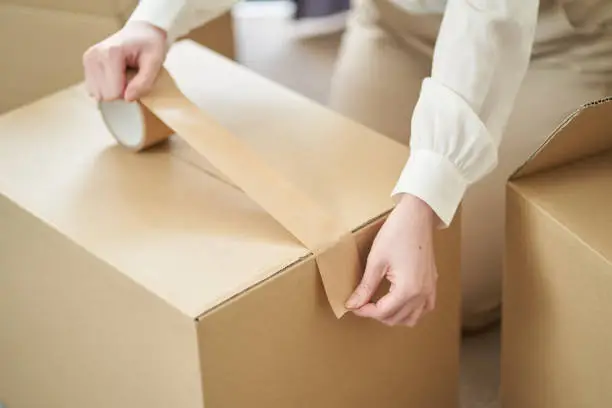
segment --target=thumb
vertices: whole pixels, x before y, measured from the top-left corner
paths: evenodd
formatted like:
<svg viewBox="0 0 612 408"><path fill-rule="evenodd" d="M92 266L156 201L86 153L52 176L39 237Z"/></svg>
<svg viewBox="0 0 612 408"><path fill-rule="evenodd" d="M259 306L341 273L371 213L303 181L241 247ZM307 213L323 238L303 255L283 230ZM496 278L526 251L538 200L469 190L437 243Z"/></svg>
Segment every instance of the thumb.
<svg viewBox="0 0 612 408"><path fill-rule="evenodd" d="M376 291L385 274L385 267L384 263L379 262L368 259L368 260L364 274L360 283L355 290L346 303L346 307L349 309L357 309L365 305L372 297Z"/></svg>
<svg viewBox="0 0 612 408"><path fill-rule="evenodd" d="M133 101L141 97L151 89L158 74L161 68L163 59L155 53L144 53L138 61L138 71L136 74L128 84L125 91L124 98L128 101Z"/></svg>

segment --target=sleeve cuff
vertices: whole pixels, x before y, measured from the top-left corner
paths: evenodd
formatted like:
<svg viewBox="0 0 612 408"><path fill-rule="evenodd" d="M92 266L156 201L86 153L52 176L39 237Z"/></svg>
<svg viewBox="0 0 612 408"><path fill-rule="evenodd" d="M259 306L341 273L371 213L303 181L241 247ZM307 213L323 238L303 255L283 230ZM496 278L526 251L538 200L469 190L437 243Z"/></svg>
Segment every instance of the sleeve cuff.
<svg viewBox="0 0 612 408"><path fill-rule="evenodd" d="M406 164L392 193L394 198L403 193L410 194L419 198L428 204L440 219L442 224L439 228L446 228L450 225L467 189L467 182L452 163L446 158L432 151L426 150L413 150Z"/></svg>
<svg viewBox="0 0 612 408"><path fill-rule="evenodd" d="M153 25L167 32L167 43L170 45L179 37L184 34L182 32L183 28L178 26L181 19L181 14L185 12L186 0L174 0L170 1L139 1L133 12L129 17L128 22L135 21L143 21Z"/></svg>

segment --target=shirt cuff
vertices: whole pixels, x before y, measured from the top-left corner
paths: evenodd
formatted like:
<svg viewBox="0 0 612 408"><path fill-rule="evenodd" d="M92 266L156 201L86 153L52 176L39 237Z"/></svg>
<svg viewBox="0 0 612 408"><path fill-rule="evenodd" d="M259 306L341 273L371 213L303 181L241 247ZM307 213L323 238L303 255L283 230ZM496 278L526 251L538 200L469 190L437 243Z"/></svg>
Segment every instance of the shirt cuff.
<svg viewBox="0 0 612 408"><path fill-rule="evenodd" d="M419 198L428 204L437 215L442 223L439 227L444 229L450 225L467 189L467 182L452 163L445 157L429 150L413 150L406 164L392 193L393 198L404 192Z"/></svg>
<svg viewBox="0 0 612 408"><path fill-rule="evenodd" d="M167 42L170 46L178 37L182 35L178 26L181 19L181 14L185 12L186 3L185 0L173 0L171 1L140 1L130 16L127 22L138 21L143 21L153 25L163 30L167 33Z"/></svg>

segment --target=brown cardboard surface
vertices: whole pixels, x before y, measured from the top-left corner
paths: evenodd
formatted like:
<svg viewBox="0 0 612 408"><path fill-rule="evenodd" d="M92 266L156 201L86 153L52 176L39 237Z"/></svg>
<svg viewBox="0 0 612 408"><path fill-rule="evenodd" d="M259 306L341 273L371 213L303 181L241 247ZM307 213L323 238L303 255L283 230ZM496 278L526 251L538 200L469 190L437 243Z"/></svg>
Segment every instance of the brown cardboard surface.
<svg viewBox="0 0 612 408"><path fill-rule="evenodd" d="M607 259L612 260L612 226L612 148L605 153L561 167L554 171L541 173L522 181L514 187L518 193L529 198L530 203L556 220L586 245Z"/></svg>
<svg viewBox="0 0 612 408"><path fill-rule="evenodd" d="M510 183L508 189L506 265L504 280L504 305L502 355L502 402L504 407L537 408L603 407L609 405L612 395L609 385L612 379L609 368L612 361L609 345L612 341L608 322L612 314L612 304L609 297L612 284L612 105L609 101L600 101L581 108L559 127L550 140Z"/></svg>
<svg viewBox="0 0 612 408"><path fill-rule="evenodd" d="M112 263L189 315L195 317L225 298L241 291L308 252L291 235L238 191L224 188L222 183L214 179L202 181L199 167L167 154L136 155L116 147L93 104L79 86L7 116L13 132L32 133L30 138L0 141L0 185L8 196L23 199L22 204L38 212L62 231ZM388 211L393 206L389 194L407 156L406 148L353 122L340 119L324 108L206 50L188 41L174 47L168 62L169 70L188 96L298 187L326 208L352 230ZM186 234L181 220L175 217L176 213L189 215L192 229L210 231L221 253L202 254L203 237ZM129 241L120 245L102 240L105 231L114 232L114 228L137 231L150 239L152 247ZM38 131L41 122L31 122L33 116L48 118L50 124L63 138L53 139ZM71 209L49 205L48 195L62 197L75 194ZM130 193L130 187L155 180L154 188L142 194ZM190 152L190 160L205 168L211 168L209 163ZM105 198L104 202L88 200L90 192L98 190ZM163 271L183 264L187 258L198 261L171 273ZM242 239L218 242L216 235L231 236L237 232ZM115 214L113 219L91 217L99 212ZM231 272L218 277L215 270L219 265ZM65 121L62 111L74 112L74 120ZM208 74L205 80L198 80L205 65ZM91 127L91 136L85 140L82 131ZM373 153L379 158L373 166L362 165L372 161ZM183 143L176 139L166 148L174 152L173 145ZM123 180L124 191L117 189L117 180ZM157 250L169 245L177 248L172 251ZM143 250L153 252L145 260L141 255ZM155 201L158 205L152 208L145 203ZM86 184L74 190L80 179ZM188 192L192 195L190 201L182 198ZM30 168L31 162L40 162L35 168Z"/></svg>
<svg viewBox="0 0 612 408"><path fill-rule="evenodd" d="M349 315L337 320L329 307L313 257L305 247L241 191L215 176L212 166L178 137L148 152L136 154L116 145L95 106L80 84L0 117L0 224L21 232L5 244L0 261L3 282L0 292L10 334L0 338L0 379L12 376L10 393L0 388L1 400L11 407L50 399L44 406L69 408L201 406L202 394L207 407L260 406L284 408L289 406L398 408L407 406L458 407L459 301L459 224L436 234L439 286L438 306L417 329L391 328ZM166 66L184 93L199 107L354 232L363 258L391 205L389 194L408 154L404 147L188 41L173 47ZM37 397L28 393L46 380ZM59 362L62 375L49 375ZM77 387L78 399L67 395ZM60 330L54 328L52 321L61 320Z"/></svg>
<svg viewBox="0 0 612 408"><path fill-rule="evenodd" d="M4 196L0 196L0 400L7 408L128 407L202 407L202 397L193 321L116 270L102 259L97 258L83 248Z"/></svg>
<svg viewBox="0 0 612 408"><path fill-rule="evenodd" d="M437 309L414 329L404 328L389 328L348 315L339 320L333 317L322 291L313 259L295 266L291 272L278 275L253 290L206 314L198 322L198 328L206 406L318 407L322 408L355 407L362 408L457 407L459 326L457 309L460 298L460 284L458 270L459 255L455 248L459 246L459 230L454 226L451 231L436 235L437 261L440 272ZM356 235L361 251L365 254L381 224L380 220L360 230ZM253 335L240 337L239 333L248 333ZM231 394L226 390L241 390Z"/></svg>
<svg viewBox="0 0 612 408"><path fill-rule="evenodd" d="M95 1L59 0L10 0L0 3L0 52L3 56L0 83L0 113L13 109L78 82L83 79L82 54L87 48L118 30L125 22L136 5L138 0ZM230 58L234 58L234 40L231 14L228 12L205 25L194 30L188 37Z"/></svg>
<svg viewBox="0 0 612 408"><path fill-rule="evenodd" d="M120 24L115 18L72 13L71 12L15 6L11 4L0 4L0 55L2 55L2 74L0 78L0 112L4 112L32 101L52 92L81 80L83 69L81 61L83 52L91 45L120 28Z"/></svg>
<svg viewBox="0 0 612 408"><path fill-rule="evenodd" d="M31 134L28 138L2 138L0 142L0 185L3 193L88 250L189 316L194 317L309 253L263 211L244 198L242 193L213 178L203 177L198 167L164 151L157 154L137 155L118 147L107 132L94 104L78 86L23 109L14 111L1 120L4 134ZM47 132L41 132L41 124L62 137L51 138ZM73 118L65 121L64 112L72 112ZM93 193L105 199L91 199Z"/></svg>
<svg viewBox="0 0 612 408"><path fill-rule="evenodd" d="M65 11L75 13L87 14L115 18L120 13L125 13L137 6L138 0L115 0L109 1L91 0L87 1L75 0L4 0L3 3L26 7L36 9L40 11Z"/></svg>
<svg viewBox="0 0 612 408"><path fill-rule="evenodd" d="M104 121L120 144L137 151L154 146L169 138L174 132L202 157L206 159L254 202L263 209L314 254L332 308L339 318L347 312L345 304L358 284L363 270L356 243L349 228L287 180L230 132L219 124L185 96L178 88L173 78L166 70L162 68L151 91L137 103L127 103L123 101L102 102L99 107Z"/></svg>

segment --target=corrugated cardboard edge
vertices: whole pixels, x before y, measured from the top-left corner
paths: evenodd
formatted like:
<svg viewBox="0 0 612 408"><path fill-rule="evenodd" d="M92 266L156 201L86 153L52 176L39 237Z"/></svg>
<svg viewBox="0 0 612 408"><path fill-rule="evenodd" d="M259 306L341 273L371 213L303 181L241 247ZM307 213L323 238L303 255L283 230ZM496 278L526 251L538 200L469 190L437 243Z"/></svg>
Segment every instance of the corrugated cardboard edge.
<svg viewBox="0 0 612 408"><path fill-rule="evenodd" d="M542 145L510 176L509 180L514 180L574 162L603 152L612 149L612 96L585 103L565 118L548 137ZM600 126L595 129L600 131L594 131L580 133L581 126L585 124L585 119L590 119L596 118L606 118L610 126ZM581 138L580 150L575 150L570 153L566 153L576 143L577 138ZM610 136L606 138L600 132L609 131ZM549 152L547 157L544 152Z"/></svg>

